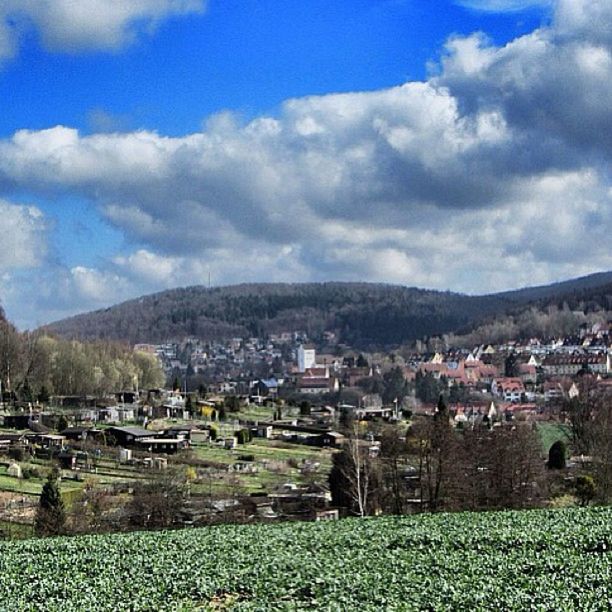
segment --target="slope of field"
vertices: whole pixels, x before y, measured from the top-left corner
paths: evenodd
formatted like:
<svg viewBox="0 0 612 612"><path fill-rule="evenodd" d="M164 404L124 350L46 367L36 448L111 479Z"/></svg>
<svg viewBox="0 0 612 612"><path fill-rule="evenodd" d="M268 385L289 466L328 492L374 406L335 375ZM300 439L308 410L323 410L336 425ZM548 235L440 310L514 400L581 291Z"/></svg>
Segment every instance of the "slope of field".
<svg viewBox="0 0 612 612"><path fill-rule="evenodd" d="M121 534L26 541L0 544L0 610L186 610L201 609L273 610L306 609L371 610L608 610L612 608L612 508L542 511L429 515L345 520L338 522L232 526L170 532Z"/></svg>

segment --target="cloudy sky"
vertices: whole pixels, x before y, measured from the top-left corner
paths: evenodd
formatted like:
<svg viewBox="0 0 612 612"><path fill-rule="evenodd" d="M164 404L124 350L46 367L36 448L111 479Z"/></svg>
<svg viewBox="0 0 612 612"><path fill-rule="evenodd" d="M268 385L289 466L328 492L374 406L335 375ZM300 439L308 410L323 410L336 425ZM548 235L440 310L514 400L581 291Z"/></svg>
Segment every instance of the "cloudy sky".
<svg viewBox="0 0 612 612"><path fill-rule="evenodd" d="M557 280L612 268L612 3L608 0L308 0L3 0L0 9L0 298L9 317L24 328L162 289L209 282L220 285L249 281L369 280L480 293Z"/></svg>

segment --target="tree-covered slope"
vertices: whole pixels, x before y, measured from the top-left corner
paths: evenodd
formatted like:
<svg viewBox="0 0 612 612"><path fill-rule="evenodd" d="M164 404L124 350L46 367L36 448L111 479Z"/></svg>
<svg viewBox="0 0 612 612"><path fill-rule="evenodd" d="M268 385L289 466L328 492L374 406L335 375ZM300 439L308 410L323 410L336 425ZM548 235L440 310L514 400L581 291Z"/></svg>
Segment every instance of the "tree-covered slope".
<svg viewBox="0 0 612 612"><path fill-rule="evenodd" d="M114 307L74 317L49 325L47 329L62 336L86 339L101 338L127 340L131 342L161 341L189 336L211 339L299 330L305 331L314 339L327 330L336 332L343 341L353 345L391 345L428 335L450 331L501 309L508 302L492 297L474 297L458 294L379 284L353 283L323 283L319 284L252 284L208 289L200 286L171 290L129 301Z"/></svg>
<svg viewBox="0 0 612 612"><path fill-rule="evenodd" d="M586 276L547 285L528 287L496 294L498 297L512 301L522 303L529 301L541 301L556 300L565 297L578 296L587 296L593 293L595 298L599 292L603 291L609 294L612 289L612 272L601 272Z"/></svg>
<svg viewBox="0 0 612 612"><path fill-rule="evenodd" d="M608 274L599 274L550 286L482 296L475 296L392 285L361 283L253 284L211 288L197 286L170 290L128 301L113 307L69 318L46 326L49 331L68 338L125 340L131 342L156 342L195 336L205 340L302 330L314 339L321 338L323 331L334 331L342 342L359 347L377 347L398 345L418 338L469 329L494 316L525 307L535 300L539 308L548 303L565 302L610 308L612 289Z"/></svg>

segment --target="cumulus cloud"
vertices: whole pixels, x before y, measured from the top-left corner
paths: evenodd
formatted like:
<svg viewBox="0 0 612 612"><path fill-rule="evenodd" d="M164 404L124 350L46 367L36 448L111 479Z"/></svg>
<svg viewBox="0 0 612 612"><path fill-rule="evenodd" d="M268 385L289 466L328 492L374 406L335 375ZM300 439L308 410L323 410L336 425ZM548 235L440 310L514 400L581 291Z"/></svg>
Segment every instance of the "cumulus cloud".
<svg viewBox="0 0 612 612"><path fill-rule="evenodd" d="M205 0L4 0L0 8L0 58L12 56L15 52L20 34L30 27L34 27L38 32L44 45L52 51L76 52L92 50L115 51L130 43L142 32L151 32L163 20L173 16L204 11Z"/></svg>
<svg viewBox="0 0 612 612"><path fill-rule="evenodd" d="M17 308L10 313L17 312L22 308L23 292L23 280L20 275L32 269L37 270L42 267L46 260L48 249L48 236L49 224L41 210L34 206L19 204L0 199L0 234L2 245L0 252L0 299L3 307L16 304Z"/></svg>
<svg viewBox="0 0 612 612"><path fill-rule="evenodd" d="M47 222L39 209L33 206L19 205L0 199L0 235L2 239L2 247L0 251L0 273L22 268L35 267L43 261L47 250Z"/></svg>
<svg viewBox="0 0 612 612"><path fill-rule="evenodd" d="M551 23L500 47L478 34L448 40L437 72L424 82L411 82L384 90L308 97L286 101L276 115L259 117L245 124L229 112L209 118L201 132L173 138L150 132L84 135L64 125L40 131L23 130L0 142L0 193L20 189L47 194L66 193L89 199L104 218L138 245L134 252L118 256L101 267L67 270L63 277L76 294L100 304L166 287L206 282L210 270L215 285L241 281L362 279L482 292L548 281L612 267L608 236L612 234L612 190L610 184L612 137L612 10L608 1L562 0Z"/></svg>

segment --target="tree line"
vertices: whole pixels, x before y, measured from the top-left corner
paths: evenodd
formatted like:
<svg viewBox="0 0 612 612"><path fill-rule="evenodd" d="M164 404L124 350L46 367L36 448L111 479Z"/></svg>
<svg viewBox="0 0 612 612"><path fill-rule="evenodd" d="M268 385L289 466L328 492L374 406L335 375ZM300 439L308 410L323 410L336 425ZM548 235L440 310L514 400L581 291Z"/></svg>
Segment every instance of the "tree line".
<svg viewBox="0 0 612 612"><path fill-rule="evenodd" d="M504 423L494 426L486 419L473 427L458 430L451 425L444 399L440 397L434 418L417 418L404 434L395 426L385 426L380 433L377 446L363 438L356 423L352 423L346 447L334 456L329 482L334 504L355 515L402 514L415 511L520 509L541 506L565 494L585 504L594 499L601 503L612 503L612 394L587 376L580 384L580 396L565 402L561 419L570 424L571 438L568 442L575 453L585 455L587 468L579 470L577 478L569 484L564 476L555 479L555 470L566 468L567 443L561 439L551 447L547 462L544 458L536 424L527 422Z"/></svg>
<svg viewBox="0 0 612 612"><path fill-rule="evenodd" d="M0 380L4 400L14 400L28 402L48 402L50 395L85 395L89 394L101 396L121 390L140 388L155 388L163 385L166 379L156 356L132 351L128 346L115 342L82 342L57 338L38 332L20 332L3 317L0 321Z"/></svg>

